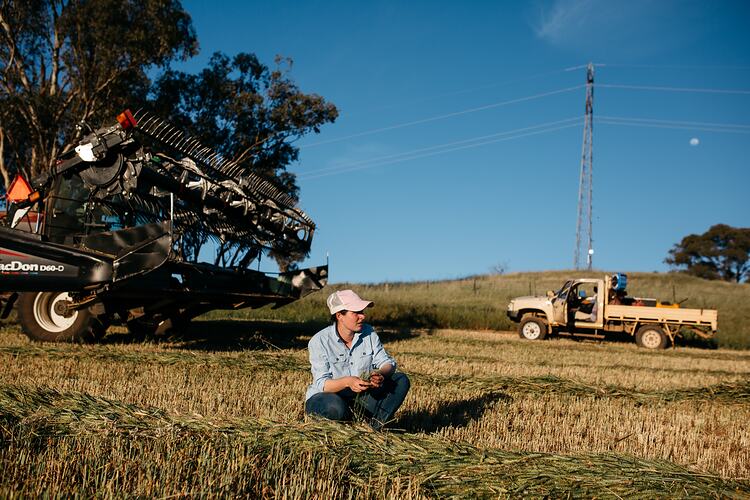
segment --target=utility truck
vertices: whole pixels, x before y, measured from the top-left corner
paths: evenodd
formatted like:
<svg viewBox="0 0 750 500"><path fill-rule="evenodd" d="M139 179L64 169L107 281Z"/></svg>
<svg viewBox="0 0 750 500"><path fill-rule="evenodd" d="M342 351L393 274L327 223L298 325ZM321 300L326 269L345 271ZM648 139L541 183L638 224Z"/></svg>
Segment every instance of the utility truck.
<svg viewBox="0 0 750 500"><path fill-rule="evenodd" d="M545 297L531 296L514 298L508 305L507 314L510 319L519 323L518 329L520 337L530 340L543 340L547 335L562 334L586 337L604 338L607 332L623 332L634 337L637 345L650 349L661 349L673 344L675 338L684 330L688 330L703 338L711 338L717 331L718 314L716 310L681 308L679 304L659 301L655 299L631 297L626 293L627 275L619 273L600 279L580 278L567 280L558 291L548 291Z"/></svg>
<svg viewBox="0 0 750 500"><path fill-rule="evenodd" d="M253 165L225 158L176 127L147 112L124 112L109 124L95 130L88 127L81 141L68 147L55 166L30 183L18 176L8 190L8 212L0 221L0 316L7 317L15 302L22 330L35 341L93 341L103 334L109 325L119 323L138 333L163 333L184 325L193 318L210 310L285 305L326 285L327 265L278 273L261 273L253 264L264 254L290 261L299 260L309 252L315 225L287 194L253 171ZM213 262L197 261L203 244L216 250Z"/></svg>

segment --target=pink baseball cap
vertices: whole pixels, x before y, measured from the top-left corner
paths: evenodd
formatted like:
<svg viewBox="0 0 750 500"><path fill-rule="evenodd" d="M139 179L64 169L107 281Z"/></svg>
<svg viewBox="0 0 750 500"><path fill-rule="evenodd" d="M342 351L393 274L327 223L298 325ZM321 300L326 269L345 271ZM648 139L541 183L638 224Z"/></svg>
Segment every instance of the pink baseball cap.
<svg viewBox="0 0 750 500"><path fill-rule="evenodd" d="M368 307L373 306L375 302L362 300L353 290L342 290L332 293L327 299L327 305L332 315L338 312L346 310L351 311L361 311Z"/></svg>

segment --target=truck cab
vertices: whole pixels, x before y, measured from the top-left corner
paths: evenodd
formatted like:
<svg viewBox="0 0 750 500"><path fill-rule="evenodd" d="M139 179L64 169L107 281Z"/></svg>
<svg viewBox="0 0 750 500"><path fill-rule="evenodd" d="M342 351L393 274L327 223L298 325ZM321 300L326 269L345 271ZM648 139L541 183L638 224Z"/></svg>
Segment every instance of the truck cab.
<svg viewBox="0 0 750 500"><path fill-rule="evenodd" d="M603 310L603 294L597 293L603 288L602 280L592 279L569 280L552 298L553 314L553 325L558 326L573 325L578 328L589 329L602 328L602 315L598 313Z"/></svg>
<svg viewBox="0 0 750 500"><path fill-rule="evenodd" d="M598 279L581 278L568 280L556 291L548 291L544 297L538 296L519 297L514 299L509 303L507 313L512 320L521 323L519 331L521 337L533 340L542 338L556 330L578 329L591 332L603 328L603 313L606 294L598 292L605 289L604 280Z"/></svg>

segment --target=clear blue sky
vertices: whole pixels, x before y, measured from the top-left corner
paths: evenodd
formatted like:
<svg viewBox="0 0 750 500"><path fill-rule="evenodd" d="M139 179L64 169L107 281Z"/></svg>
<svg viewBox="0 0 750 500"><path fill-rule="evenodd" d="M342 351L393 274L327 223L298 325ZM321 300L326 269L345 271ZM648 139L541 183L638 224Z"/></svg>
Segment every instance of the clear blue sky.
<svg viewBox="0 0 750 500"><path fill-rule="evenodd" d="M703 232L716 223L750 227L750 1L609 0L497 1L187 1L183 3L194 19L202 54L180 68L197 72L213 52L254 52L269 66L277 53L294 59L292 75L303 91L322 95L340 109L338 122L301 141L300 161L290 168L298 175L302 207L319 225L307 265L323 264L329 252L332 282L375 282L443 279L485 273L500 263L511 272L573 268L585 90L585 68L565 70L592 61L597 65L594 110L594 268L615 271L667 271L663 261L669 249L686 234Z"/></svg>

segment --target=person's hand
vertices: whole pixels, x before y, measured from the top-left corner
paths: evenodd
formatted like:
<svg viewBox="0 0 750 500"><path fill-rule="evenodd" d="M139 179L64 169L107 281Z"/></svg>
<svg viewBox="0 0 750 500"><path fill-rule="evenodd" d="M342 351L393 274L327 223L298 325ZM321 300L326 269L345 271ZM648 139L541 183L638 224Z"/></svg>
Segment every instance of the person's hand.
<svg viewBox="0 0 750 500"><path fill-rule="evenodd" d="M370 375L370 382L372 387L374 388L378 388L382 386L383 384L384 378L383 374L378 371L373 371Z"/></svg>
<svg viewBox="0 0 750 500"><path fill-rule="evenodd" d="M363 380L358 377L352 376L349 377L348 386L353 392L357 393L362 392L372 387L371 383Z"/></svg>

